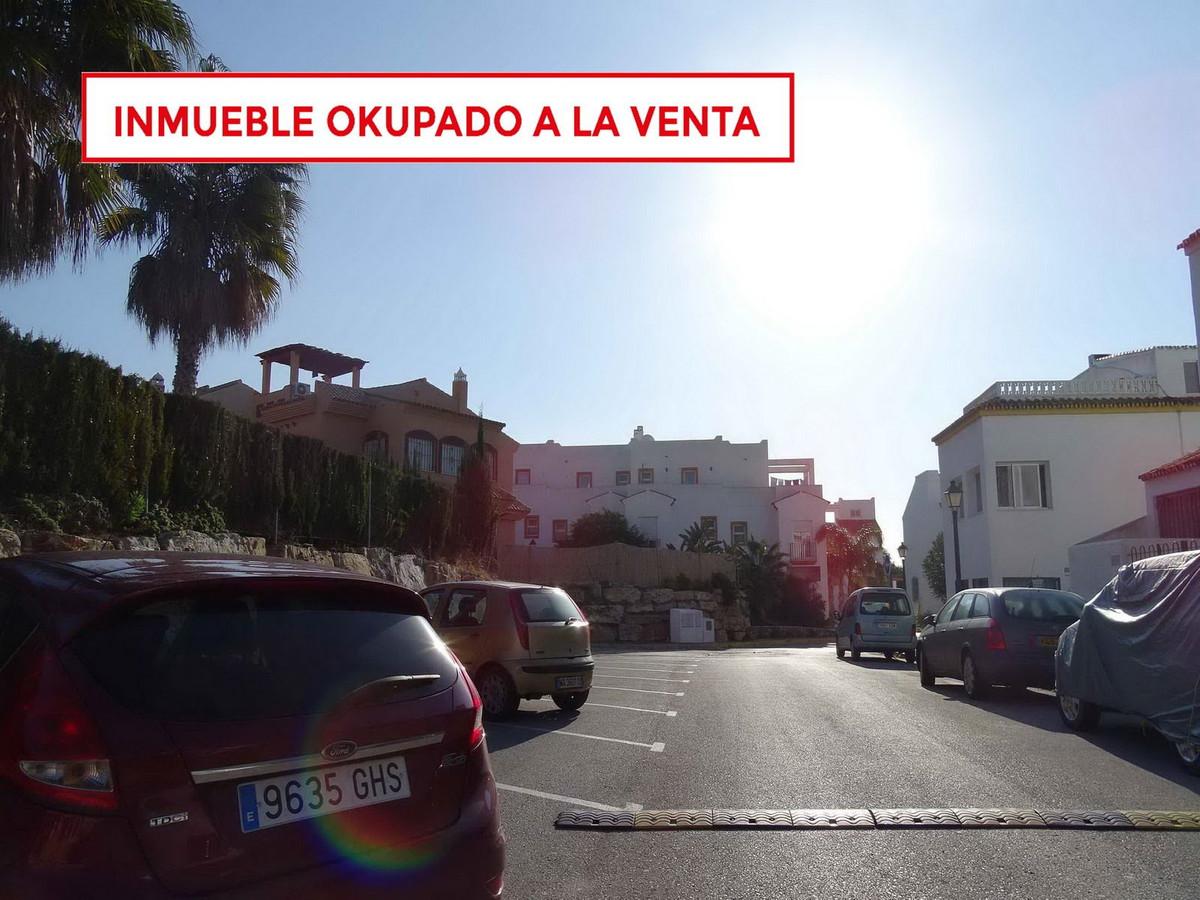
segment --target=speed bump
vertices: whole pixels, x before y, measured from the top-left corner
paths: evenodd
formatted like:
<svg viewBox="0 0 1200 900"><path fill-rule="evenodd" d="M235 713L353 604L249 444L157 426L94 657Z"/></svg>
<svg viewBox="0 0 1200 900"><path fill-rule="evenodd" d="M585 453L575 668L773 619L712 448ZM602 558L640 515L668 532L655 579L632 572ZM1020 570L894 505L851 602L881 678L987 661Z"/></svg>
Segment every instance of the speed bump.
<svg viewBox="0 0 1200 900"><path fill-rule="evenodd" d="M793 828L806 829L841 828L846 829L875 829L875 820L868 809L792 809Z"/></svg>
<svg viewBox="0 0 1200 900"><path fill-rule="evenodd" d="M555 826L562 829L663 831L675 830L806 829L969 829L1035 828L1097 830L1167 830L1200 831L1200 811L1113 810L1046 810L1010 808L903 808L863 809L678 809L631 811L567 810L556 815Z"/></svg>
<svg viewBox="0 0 1200 900"><path fill-rule="evenodd" d="M1146 830L1200 830L1200 812L1130 810L1124 812L1131 821L1135 829Z"/></svg>
<svg viewBox="0 0 1200 900"><path fill-rule="evenodd" d="M1083 829L1089 828L1102 829L1128 829L1133 827L1132 821L1120 811L1080 810L1042 810L1037 810L1049 828Z"/></svg>
<svg viewBox="0 0 1200 900"><path fill-rule="evenodd" d="M694 810L667 810L635 813L633 827L640 830L685 830L710 829L714 827L712 810L704 809Z"/></svg>
<svg viewBox="0 0 1200 900"><path fill-rule="evenodd" d="M726 810L712 810L713 827L729 829L738 828L793 828L793 822L790 810L784 809L730 809Z"/></svg>
<svg viewBox="0 0 1200 900"><path fill-rule="evenodd" d="M871 809L877 828L959 828L962 824L954 810L946 808L907 808L905 809Z"/></svg>
<svg viewBox="0 0 1200 900"><path fill-rule="evenodd" d="M954 810L963 828L1047 828L1047 822L1034 809L1000 808L955 808Z"/></svg>
<svg viewBox="0 0 1200 900"><path fill-rule="evenodd" d="M561 812L556 817L555 825L560 828L583 829L614 830L634 829L634 812L607 812L575 810Z"/></svg>

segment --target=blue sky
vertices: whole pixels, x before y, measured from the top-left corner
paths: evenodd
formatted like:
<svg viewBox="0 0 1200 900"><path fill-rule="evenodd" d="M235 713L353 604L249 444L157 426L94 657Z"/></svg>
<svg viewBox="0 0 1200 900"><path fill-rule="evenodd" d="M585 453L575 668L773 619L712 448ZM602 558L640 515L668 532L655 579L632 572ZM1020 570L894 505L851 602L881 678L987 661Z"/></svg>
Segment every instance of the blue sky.
<svg viewBox="0 0 1200 900"><path fill-rule="evenodd" d="M201 362L201 383L258 379L257 350L298 340L370 359L363 381L373 385L424 376L445 388L459 365L470 375L471 399L523 442L624 442L639 423L659 438L724 437L739 441L770 440L772 456L813 456L828 498L876 496L888 546L900 543L900 516L915 473L937 465L930 437L995 379L1071 377L1089 354L1194 340L1185 260L1174 246L1200 224L1200 22L1191 3L946 2L824 3L477 3L293 0L185 2L204 46L236 70L795 71L797 78L797 162L793 165L325 165L312 167L298 285L286 294L278 315L247 348L216 349ZM19 327L53 336L143 375L174 371L170 346L152 347L123 310L132 250L93 257L83 267L0 289L0 313Z"/></svg>

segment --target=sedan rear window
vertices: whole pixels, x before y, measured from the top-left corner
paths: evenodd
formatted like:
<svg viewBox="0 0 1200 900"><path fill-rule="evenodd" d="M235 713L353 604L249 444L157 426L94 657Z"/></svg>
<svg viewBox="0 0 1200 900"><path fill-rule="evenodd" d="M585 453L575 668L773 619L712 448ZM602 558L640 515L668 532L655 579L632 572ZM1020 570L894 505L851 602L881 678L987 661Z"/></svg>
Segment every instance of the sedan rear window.
<svg viewBox="0 0 1200 900"><path fill-rule="evenodd" d="M541 589L533 591L521 591L520 595L525 613L525 620L531 622L557 622L581 618L581 614L569 595L559 589Z"/></svg>
<svg viewBox="0 0 1200 900"><path fill-rule="evenodd" d="M871 593L863 595L860 604L860 612L865 615L911 615L911 609L906 595L899 593Z"/></svg>
<svg viewBox="0 0 1200 900"><path fill-rule="evenodd" d="M1076 594L1063 591L1039 590L1013 590L1003 593L1003 601L1006 613L1010 618L1041 620L1055 620L1074 621L1080 617L1085 601Z"/></svg>
<svg viewBox="0 0 1200 900"><path fill-rule="evenodd" d="M410 699L451 687L457 676L456 666L424 616L397 611L393 603L376 595L312 591L297 593L275 589L221 595L200 593L152 602L116 620L98 626L78 637L72 645L93 677L123 705L136 712L172 721L227 721L308 715L328 710L358 689L354 703ZM439 676L412 681L412 687L397 691L360 691L363 687L396 675Z"/></svg>

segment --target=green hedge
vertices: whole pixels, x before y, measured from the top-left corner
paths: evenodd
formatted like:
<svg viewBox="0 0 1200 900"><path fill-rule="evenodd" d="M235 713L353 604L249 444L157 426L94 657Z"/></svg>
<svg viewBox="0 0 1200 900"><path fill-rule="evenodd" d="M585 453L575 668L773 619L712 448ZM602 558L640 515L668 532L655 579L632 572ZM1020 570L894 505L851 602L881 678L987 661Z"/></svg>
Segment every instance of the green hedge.
<svg viewBox="0 0 1200 900"><path fill-rule="evenodd" d="M277 522L280 537L362 545L367 539L368 485L371 493L371 544L403 546L406 528L416 511L439 499L442 488L391 465L370 465L361 458L334 451L318 440L286 434L244 419L201 399L162 394L139 377L128 376L97 357L63 349L55 342L21 335L0 319L0 502L9 507L25 495L62 497L72 493L100 499L109 509L115 523L129 522L139 509L162 503L173 510L188 511L210 504L222 512L230 529L274 537Z"/></svg>

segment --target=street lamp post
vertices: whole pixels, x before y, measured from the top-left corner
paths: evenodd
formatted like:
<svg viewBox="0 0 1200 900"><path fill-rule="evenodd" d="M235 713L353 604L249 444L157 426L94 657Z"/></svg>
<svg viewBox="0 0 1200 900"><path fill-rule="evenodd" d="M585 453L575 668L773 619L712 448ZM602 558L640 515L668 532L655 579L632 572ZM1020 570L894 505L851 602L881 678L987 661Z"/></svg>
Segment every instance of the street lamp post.
<svg viewBox="0 0 1200 900"><path fill-rule="evenodd" d="M962 487L956 482L952 482L944 494L952 514L952 523L955 564L955 593L962 589L962 583L958 519L963 496Z"/></svg>
<svg viewBox="0 0 1200 900"><path fill-rule="evenodd" d="M902 578L903 582L902 587L907 591L908 587L908 583L906 565L907 545L903 541L897 548L898 554L901 560L902 570Z"/></svg>

